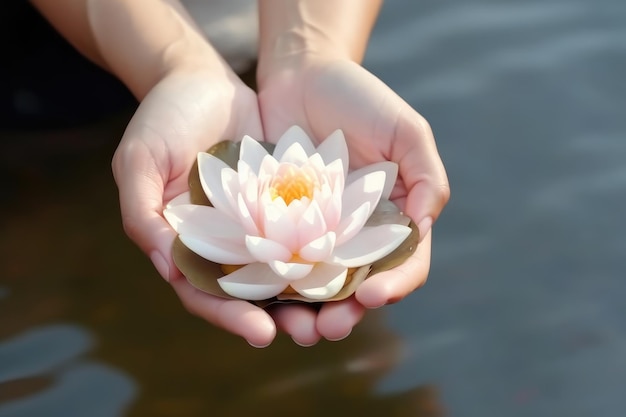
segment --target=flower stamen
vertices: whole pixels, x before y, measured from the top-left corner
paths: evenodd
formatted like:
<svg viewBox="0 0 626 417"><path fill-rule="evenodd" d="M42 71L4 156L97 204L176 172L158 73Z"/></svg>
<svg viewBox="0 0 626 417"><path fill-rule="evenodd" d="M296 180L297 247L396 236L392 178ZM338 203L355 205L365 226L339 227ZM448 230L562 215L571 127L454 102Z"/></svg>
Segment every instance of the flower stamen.
<svg viewBox="0 0 626 417"><path fill-rule="evenodd" d="M280 197L284 200L286 205L289 205L292 201L301 199L305 197L312 199L318 184L317 178L311 175L303 169L293 166L285 166L285 168L279 170L276 176L271 181L269 185L269 192L272 200Z"/></svg>

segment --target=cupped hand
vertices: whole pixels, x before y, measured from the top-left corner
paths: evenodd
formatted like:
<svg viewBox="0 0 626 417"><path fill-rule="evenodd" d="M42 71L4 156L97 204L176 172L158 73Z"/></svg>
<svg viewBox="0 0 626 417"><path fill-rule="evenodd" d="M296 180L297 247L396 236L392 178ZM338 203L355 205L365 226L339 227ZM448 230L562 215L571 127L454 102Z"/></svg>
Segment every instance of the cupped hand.
<svg viewBox="0 0 626 417"><path fill-rule="evenodd" d="M276 333L276 324L267 312L244 301L223 299L206 294L194 288L181 276L172 259L171 248L176 234L162 216L163 205L174 197L188 190L188 175L199 151L203 151L221 140L241 138L245 133L257 138L263 138L256 95L233 74L212 74L202 71L180 71L167 74L143 99L126 130L113 159L112 168L118 186L123 224L128 235L150 258L158 271L173 287L188 310L214 324L243 337L251 344L257 346L269 345Z"/></svg>
<svg viewBox="0 0 626 417"><path fill-rule="evenodd" d="M398 301L426 282L430 265L431 227L449 199L449 186L444 167L437 151L433 134L427 121L380 80L356 63L342 59L332 60L316 57L306 57L296 63L291 56L288 63L275 65L276 71L265 72L259 79L259 104L265 139L274 142L291 125L298 124L315 140L322 140L336 129L342 129L348 144L351 169L386 160L399 163L399 177L390 198L418 225L421 241L413 255L400 266L367 279L357 290L354 296L344 301L325 304L319 311L301 305L297 311L277 307L273 313L279 325L300 344L309 345L324 337L330 341L345 338L360 320L366 308L374 308Z"/></svg>

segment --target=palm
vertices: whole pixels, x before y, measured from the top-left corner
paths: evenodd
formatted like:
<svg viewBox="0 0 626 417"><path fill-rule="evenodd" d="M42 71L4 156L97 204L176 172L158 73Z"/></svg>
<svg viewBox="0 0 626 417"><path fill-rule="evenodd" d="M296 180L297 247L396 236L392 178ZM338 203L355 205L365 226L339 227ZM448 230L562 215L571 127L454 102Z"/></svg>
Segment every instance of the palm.
<svg viewBox="0 0 626 417"><path fill-rule="evenodd" d="M187 190L187 175L198 152L208 149L212 145L222 140L240 137L245 133L252 134L261 134L255 94L242 85L225 85L205 79L199 75L194 77L186 74L184 78L175 76L166 78L153 89L142 102L131 122L118 149L116 161L121 159L122 165L129 157L143 158L143 152L150 155L144 160L151 160L163 183L165 201Z"/></svg>
<svg viewBox="0 0 626 417"><path fill-rule="evenodd" d="M447 182L443 168L437 154L431 132L425 120L383 83L357 64L345 61L307 63L306 70L295 73L288 70L265 81L259 92L259 102L265 137L269 140L275 140L291 125L298 124L319 141L338 128L343 130L349 146L351 169L384 160L396 161L399 166L399 177L392 195L394 202L417 222L428 216L435 218L447 200ZM315 329L331 339L349 331L362 315L364 306L373 307L402 298L426 280L430 262L430 226L427 221L420 225L424 236L417 253L402 266L366 281L356 293L356 297L343 302L327 305L320 311Z"/></svg>
<svg viewBox="0 0 626 417"><path fill-rule="evenodd" d="M253 344L264 345L273 339L275 332L274 322L268 314L244 301L220 299L198 291L182 278L171 257L171 246L176 234L162 216L163 204L177 195L188 190L187 176L198 152L205 150L218 141L242 137L245 133L261 137L262 133L256 95L235 78L229 82L222 80L212 80L199 73L167 76L145 97L130 123L114 157L113 170L119 188L121 208L125 230L150 258L163 277L171 283L184 305L190 312L243 337Z"/></svg>

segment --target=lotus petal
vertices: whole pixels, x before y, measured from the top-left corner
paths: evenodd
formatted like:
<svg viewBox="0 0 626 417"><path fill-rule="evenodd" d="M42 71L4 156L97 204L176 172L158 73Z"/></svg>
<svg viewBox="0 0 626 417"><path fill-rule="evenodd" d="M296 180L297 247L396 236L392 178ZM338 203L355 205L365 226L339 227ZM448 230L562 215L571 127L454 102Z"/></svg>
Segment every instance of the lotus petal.
<svg viewBox="0 0 626 417"><path fill-rule="evenodd" d="M328 258L332 253L334 249L336 238L335 232L329 232L310 242L301 248L298 253L299 253L300 257L309 262L321 262Z"/></svg>
<svg viewBox="0 0 626 417"><path fill-rule="evenodd" d="M382 198L388 199L392 191L396 181L398 172L398 166L396 163L388 161L384 161L376 163L358 169L349 173L346 178L346 186L352 183L358 179L372 172L383 171L386 173L384 188L383 186Z"/></svg>
<svg viewBox="0 0 626 417"><path fill-rule="evenodd" d="M195 239L226 239L232 241L239 241L240 243L244 241L245 231L241 224L226 214L214 208L215 207L187 204L177 206L164 210L163 215L177 233Z"/></svg>
<svg viewBox="0 0 626 417"><path fill-rule="evenodd" d="M284 246L272 240L257 236L246 235L245 240L246 246L251 255L255 257L258 262L268 262L276 260L286 262L291 259L293 253Z"/></svg>
<svg viewBox="0 0 626 417"><path fill-rule="evenodd" d="M210 261L223 264L231 264L238 265L251 263L257 260L250 254L243 241L239 244L226 241L223 239L207 239L205 238L201 240L194 237L183 235L178 235L181 242L196 254Z"/></svg>
<svg viewBox="0 0 626 417"><path fill-rule="evenodd" d="M225 292L233 297L248 300L264 300L275 296L282 292L288 285L289 283L275 274L267 264L259 263L252 263L241 268L217 280L220 286Z"/></svg>
<svg viewBox="0 0 626 417"><path fill-rule="evenodd" d="M256 219L252 217L252 216L246 204L242 195L238 193L237 198L237 206L238 210L237 212L238 218L241 224L249 235L260 235L259 227L256 223Z"/></svg>
<svg viewBox="0 0 626 417"><path fill-rule="evenodd" d="M338 159L341 160L344 173L344 177L348 174L349 158L348 150L344 134L341 130L335 130L317 147L317 151L327 165Z"/></svg>
<svg viewBox="0 0 626 417"><path fill-rule="evenodd" d="M353 239L335 248L333 255L332 262L347 267L357 267L372 263L390 253L402 243L411 232L411 228L404 226L392 224L387 224L374 227L363 228Z"/></svg>
<svg viewBox="0 0 626 417"><path fill-rule="evenodd" d="M222 171L227 170L234 171L223 161L207 153L198 153L198 167L200 180L203 190L215 208L225 213L231 213L235 211L225 191L222 179Z"/></svg>
<svg viewBox="0 0 626 417"><path fill-rule="evenodd" d="M368 220L369 215L371 211L371 205L369 201L364 202L364 203L342 220L335 230L336 230L337 238L336 245L339 246L353 238L365 225Z"/></svg>
<svg viewBox="0 0 626 417"><path fill-rule="evenodd" d="M298 245L297 236L294 232L296 224L291 217L287 214L286 205L284 210L280 205L271 204L264 207L264 234L267 238L280 243L294 253L298 250Z"/></svg>
<svg viewBox="0 0 626 417"><path fill-rule="evenodd" d="M260 169L261 164L263 160L268 153L264 147L258 142L246 134L242 139L240 146L240 159L246 162L254 173L258 173Z"/></svg>
<svg viewBox="0 0 626 417"><path fill-rule="evenodd" d="M261 183L259 180L257 175L247 163L243 161L238 161L238 170L239 190L251 216L259 228L259 214L260 210L259 203L259 194L261 187Z"/></svg>
<svg viewBox="0 0 626 417"><path fill-rule="evenodd" d="M328 230L332 230L336 228L341 219L342 209L342 194L340 190L333 190L327 185L323 185L319 195L315 196L315 200L317 201L323 213L323 216Z"/></svg>
<svg viewBox="0 0 626 417"><path fill-rule="evenodd" d="M310 273L314 266L313 264L293 262L271 261L267 263L273 271L284 280L291 281L298 280L302 278Z"/></svg>
<svg viewBox="0 0 626 417"><path fill-rule="evenodd" d="M297 224L294 233L297 233L298 246L303 246L323 235L327 230L324 218L320 208L316 201L312 201L302 214L300 219Z"/></svg>
<svg viewBox="0 0 626 417"><path fill-rule="evenodd" d="M344 285L347 275L347 270L344 266L322 263L318 263L309 275L297 281L291 282L291 287L301 295L314 300L322 300L332 297L338 293Z"/></svg>
<svg viewBox="0 0 626 417"><path fill-rule="evenodd" d="M294 200L287 206L282 198L277 198L274 202L275 205L277 203L285 207L285 211L296 225L299 222L303 215L303 214L307 209L309 205L310 201L307 199Z"/></svg>
<svg viewBox="0 0 626 417"><path fill-rule="evenodd" d="M370 204L370 213L368 213L368 217L377 205L380 199L385 179L385 172L381 171L375 171L367 174L359 178L345 188L342 199L342 218L346 217L362 205L363 202L368 201Z"/></svg>
<svg viewBox="0 0 626 417"><path fill-rule="evenodd" d="M271 155L266 155L263 159L259 170L257 175L261 184L266 184L275 174L280 165L278 161Z"/></svg>
<svg viewBox="0 0 626 417"><path fill-rule="evenodd" d="M321 156L317 153L315 153L308 158L306 162L303 166L314 170L318 175L324 174L326 170L326 165Z"/></svg>
<svg viewBox="0 0 626 417"><path fill-rule="evenodd" d="M185 192L183 193L178 195L168 202L165 207L167 209L177 206L182 205L191 204L191 196L190 192Z"/></svg>
<svg viewBox="0 0 626 417"><path fill-rule="evenodd" d="M283 134L277 142L274 150L273 155L276 160L281 161L288 149L295 143L299 143L304 151L306 155L313 155L315 152L315 148L309 136L305 133L303 129L297 126L292 126Z"/></svg>
<svg viewBox="0 0 626 417"><path fill-rule="evenodd" d="M309 155L300 143L292 143L280 159L280 163L289 163L293 164L297 166L302 166L309 159Z"/></svg>

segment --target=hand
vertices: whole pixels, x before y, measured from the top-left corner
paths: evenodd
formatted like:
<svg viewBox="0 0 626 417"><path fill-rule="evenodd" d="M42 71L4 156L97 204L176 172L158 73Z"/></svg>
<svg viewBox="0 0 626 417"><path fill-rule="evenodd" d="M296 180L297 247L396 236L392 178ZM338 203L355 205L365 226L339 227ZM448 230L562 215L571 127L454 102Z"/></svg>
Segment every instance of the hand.
<svg viewBox="0 0 626 417"><path fill-rule="evenodd" d="M176 234L162 216L163 204L188 189L188 174L198 152L203 151L221 140L241 138L245 133L260 139L262 135L256 94L242 83L234 74L211 74L205 71L175 71L164 77L145 97L131 121L114 156L112 168L118 186L123 223L126 233L150 258L159 272L173 287L188 310L214 324L243 337L252 345L265 346L273 340L277 328L269 314L245 301L227 300L212 296L195 289L181 275L172 260L171 247Z"/></svg>
<svg viewBox="0 0 626 417"><path fill-rule="evenodd" d="M325 304L319 312L304 306L277 307L273 313L279 324L297 343L308 345L316 343L321 337L336 340L346 337L362 317L366 308L375 308L401 299L425 283L430 266L431 226L449 199L449 186L444 167L437 152L435 142L428 122L381 81L354 62L342 59L327 59L317 56L306 56L299 60L290 55L284 63L273 63L274 71L264 71L259 80L259 103L265 138L270 141L275 140L291 125L298 124L314 139L321 140L338 128L342 129L347 139L352 169L385 160L399 163L399 177L391 197L394 202L418 224L421 240L417 250L403 265L369 278L359 287L354 296L344 301Z"/></svg>

